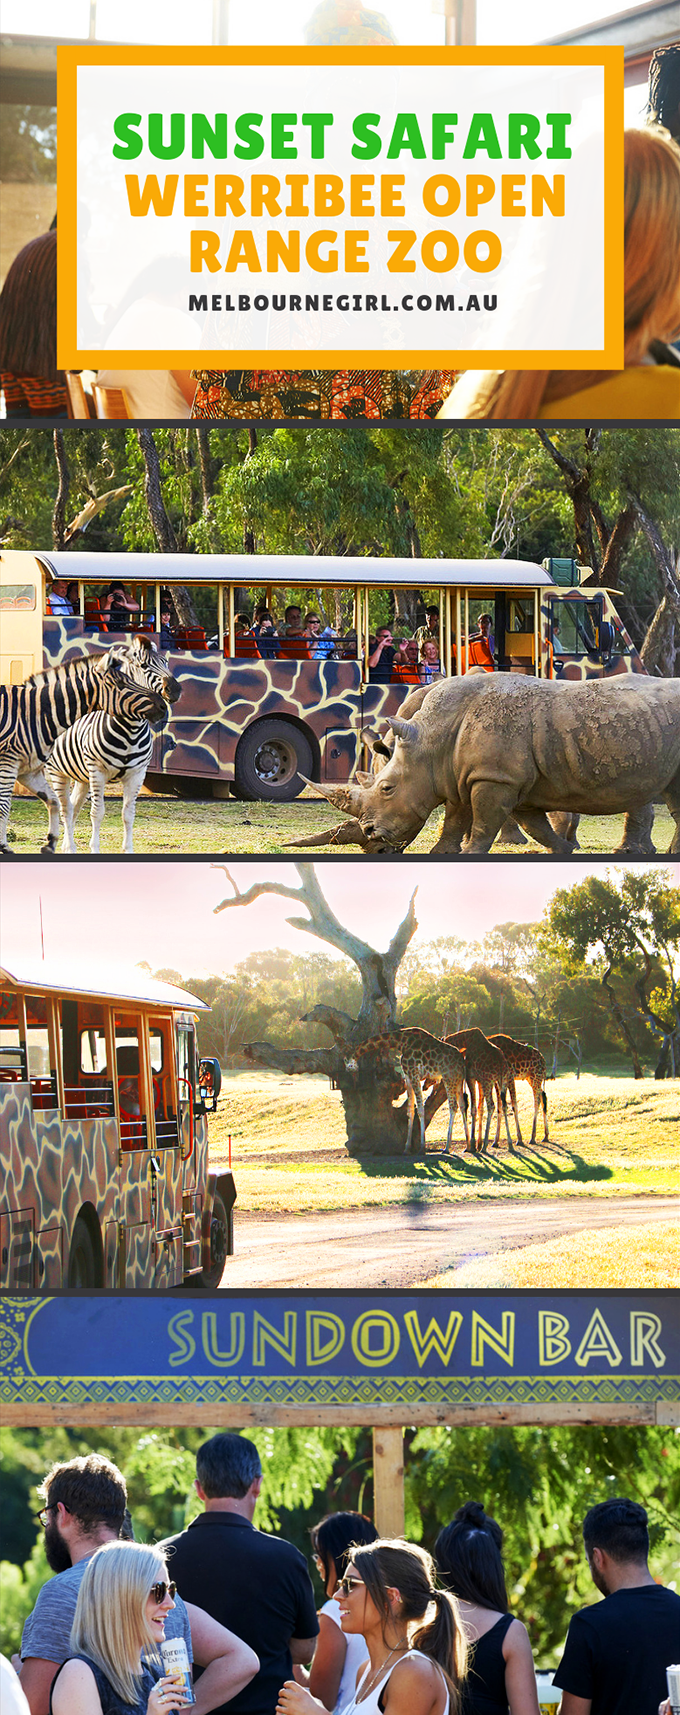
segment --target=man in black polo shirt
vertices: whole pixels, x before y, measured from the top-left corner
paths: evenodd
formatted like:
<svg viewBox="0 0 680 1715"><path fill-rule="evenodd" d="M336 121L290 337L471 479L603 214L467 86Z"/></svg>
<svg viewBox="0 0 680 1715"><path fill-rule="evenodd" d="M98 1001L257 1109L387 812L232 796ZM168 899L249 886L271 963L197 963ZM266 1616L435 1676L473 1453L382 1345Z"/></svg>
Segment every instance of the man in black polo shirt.
<svg viewBox="0 0 680 1715"><path fill-rule="evenodd" d="M657 1715L659 1704L667 1695L666 1667L680 1660L680 1596L655 1582L647 1564L649 1545L646 1509L631 1500L613 1498L590 1509L583 1523L584 1544L592 1579L606 1600L580 1611L571 1620L563 1657L553 1682L563 1690L561 1715Z"/></svg>
<svg viewBox="0 0 680 1715"><path fill-rule="evenodd" d="M221 1432L198 1449L196 1488L205 1509L186 1530L164 1543L171 1575L183 1599L199 1605L256 1650L261 1668L247 1687L215 1714L227 1715L274 1715L280 1687L291 1678L293 1665L311 1662L319 1629L312 1586L305 1558L290 1542L257 1531L252 1522L263 1476L256 1445L240 1435Z"/></svg>

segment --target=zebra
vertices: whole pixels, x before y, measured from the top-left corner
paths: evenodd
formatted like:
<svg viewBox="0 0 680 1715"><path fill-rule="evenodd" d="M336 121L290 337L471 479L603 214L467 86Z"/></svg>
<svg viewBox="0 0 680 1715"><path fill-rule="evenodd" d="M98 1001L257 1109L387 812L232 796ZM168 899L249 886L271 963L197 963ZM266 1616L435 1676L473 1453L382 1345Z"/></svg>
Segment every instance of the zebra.
<svg viewBox="0 0 680 1715"><path fill-rule="evenodd" d="M46 777L58 800L63 833L62 852L76 852L74 833L75 821L89 792L91 799L91 854L100 851L100 832L104 814L104 788L111 780L123 782L122 822L123 834L122 853L133 853L133 830L137 800L152 756L153 734L149 716L142 708L136 716L133 712L99 711L82 716L57 739L45 769ZM175 702L180 694L180 686L170 673L166 662L147 637L138 635L131 646L115 645L112 652L139 685L162 695L165 703ZM155 719L152 724L157 727L164 723Z"/></svg>
<svg viewBox="0 0 680 1715"><path fill-rule="evenodd" d="M122 670L119 650L111 649L98 658L87 655L36 673L19 685L0 686L0 853L12 855L7 836L13 789L17 779L48 804L49 830L43 852L54 853L59 829L59 809L56 794L44 775L44 766L59 735L84 713L95 709L108 710L125 707L126 698L140 689ZM154 718L160 718L164 711L164 700L156 693L148 693L153 698Z"/></svg>

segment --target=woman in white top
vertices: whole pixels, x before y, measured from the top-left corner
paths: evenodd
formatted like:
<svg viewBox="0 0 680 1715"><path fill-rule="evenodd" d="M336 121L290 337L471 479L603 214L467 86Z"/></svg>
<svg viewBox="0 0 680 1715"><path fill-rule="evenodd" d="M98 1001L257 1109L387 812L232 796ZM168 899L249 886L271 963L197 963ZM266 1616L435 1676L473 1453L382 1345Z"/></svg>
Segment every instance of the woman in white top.
<svg viewBox="0 0 680 1715"><path fill-rule="evenodd" d="M365 1639L369 1659L359 1671L353 1693L342 1715L458 1715L466 1662L466 1645L455 1598L435 1588L433 1560L422 1548L400 1541L379 1541L350 1551L347 1570L339 1585L342 1631L349 1636L359 1634ZM323 1715L323 1704L292 1680L280 1691L276 1715Z"/></svg>
<svg viewBox="0 0 680 1715"><path fill-rule="evenodd" d="M378 1535L373 1523L364 1515L351 1510L326 1515L310 1532L317 1570L328 1598L319 1612L319 1635L310 1672L296 1666L295 1677L327 1711L340 1715L353 1696L359 1667L366 1662L369 1653L360 1633L345 1634L342 1630L340 1604L336 1598L339 1582L346 1570L350 1548L374 1542Z"/></svg>

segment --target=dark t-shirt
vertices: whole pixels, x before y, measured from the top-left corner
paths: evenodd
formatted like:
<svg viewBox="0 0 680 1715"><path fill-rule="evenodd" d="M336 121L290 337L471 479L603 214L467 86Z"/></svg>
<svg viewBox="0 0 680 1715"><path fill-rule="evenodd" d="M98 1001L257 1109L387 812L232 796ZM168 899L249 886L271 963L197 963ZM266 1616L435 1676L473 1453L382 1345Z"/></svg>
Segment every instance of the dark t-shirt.
<svg viewBox="0 0 680 1715"><path fill-rule="evenodd" d="M230 1715L274 1715L279 1691L286 1680L293 1678L289 1639L315 1638L319 1630L313 1590L305 1558L291 1543L257 1531L243 1516L219 1511L203 1513L183 1532L164 1543L170 1575L184 1599L200 1607L250 1645L260 1657L260 1673L223 1710Z"/></svg>
<svg viewBox="0 0 680 1715"><path fill-rule="evenodd" d="M396 650L392 645L386 645L382 650L380 657L374 666L369 666L369 682L374 683L390 683L391 676Z"/></svg>
<svg viewBox="0 0 680 1715"><path fill-rule="evenodd" d="M619 1591L576 1614L571 1620L563 1657L554 1679L555 1685L592 1703L591 1715L657 1715L659 1703L667 1697L666 1667L680 1660L680 1597L666 1587L648 1585Z"/></svg>

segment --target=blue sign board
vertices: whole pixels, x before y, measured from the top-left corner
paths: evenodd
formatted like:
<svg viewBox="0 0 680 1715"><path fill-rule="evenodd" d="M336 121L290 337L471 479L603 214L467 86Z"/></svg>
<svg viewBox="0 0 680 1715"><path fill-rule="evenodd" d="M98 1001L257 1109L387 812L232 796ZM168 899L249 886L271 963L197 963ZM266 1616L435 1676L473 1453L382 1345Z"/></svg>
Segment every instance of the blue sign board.
<svg viewBox="0 0 680 1715"><path fill-rule="evenodd" d="M680 1293L668 1290L644 1292L456 1292L416 1290L400 1292L154 1293L67 1293L49 1297L0 1298L0 1403L13 1407L43 1407L84 1409L125 1405L284 1408L346 1408L503 1405L639 1405L680 1399Z"/></svg>

